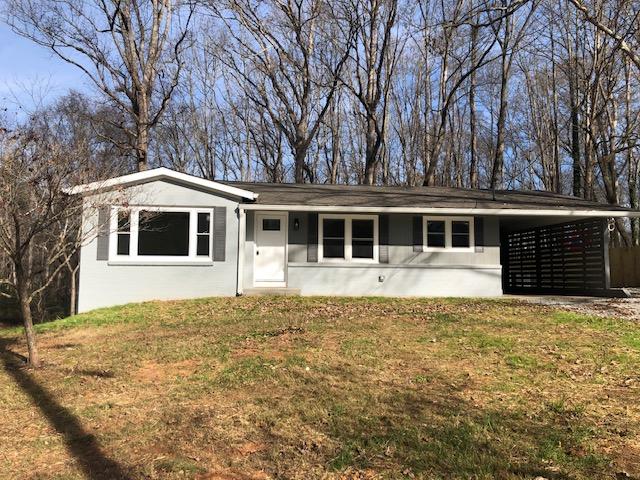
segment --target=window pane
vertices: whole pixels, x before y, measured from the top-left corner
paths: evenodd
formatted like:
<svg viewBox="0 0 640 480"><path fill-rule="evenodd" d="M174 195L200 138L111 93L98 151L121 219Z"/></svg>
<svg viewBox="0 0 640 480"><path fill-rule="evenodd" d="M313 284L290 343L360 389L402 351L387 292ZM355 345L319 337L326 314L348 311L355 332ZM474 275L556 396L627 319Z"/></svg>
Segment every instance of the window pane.
<svg viewBox="0 0 640 480"><path fill-rule="evenodd" d="M352 220L352 238L357 239L373 239L374 235L374 220Z"/></svg>
<svg viewBox="0 0 640 480"><path fill-rule="evenodd" d="M118 225L117 232L130 232L130 212L127 210L118 210Z"/></svg>
<svg viewBox="0 0 640 480"><path fill-rule="evenodd" d="M323 238L323 258L344 258L344 239L331 239Z"/></svg>
<svg viewBox="0 0 640 480"><path fill-rule="evenodd" d="M209 256L210 250L210 235L198 235L197 240L197 256Z"/></svg>
<svg viewBox="0 0 640 480"><path fill-rule="evenodd" d="M344 238L345 226L345 221L342 219L323 219L323 236L331 238Z"/></svg>
<svg viewBox="0 0 640 480"><path fill-rule="evenodd" d="M444 235L445 231L445 221L438 221L428 220L427 223L427 232L431 234L431 233L438 234L438 233Z"/></svg>
<svg viewBox="0 0 640 480"><path fill-rule="evenodd" d="M263 231L280 231L281 226L280 223L280 219L263 219L262 223L262 227Z"/></svg>
<svg viewBox="0 0 640 480"><path fill-rule="evenodd" d="M374 251L373 241L369 240L352 240L352 257L355 258L369 259L373 259L374 255L373 253Z"/></svg>
<svg viewBox="0 0 640 480"><path fill-rule="evenodd" d="M452 236L452 247L464 248L468 248L470 246L470 242L469 235L467 234L457 234Z"/></svg>
<svg viewBox="0 0 640 480"><path fill-rule="evenodd" d="M445 221L437 220L427 220L427 247L443 248L446 246L445 239Z"/></svg>
<svg viewBox="0 0 640 480"><path fill-rule="evenodd" d="M427 237L427 246L429 247L433 247L444 248L445 246L445 235L443 234L428 234Z"/></svg>
<svg viewBox="0 0 640 480"><path fill-rule="evenodd" d="M469 222L467 221L453 221L452 224L452 234L469 234Z"/></svg>
<svg viewBox="0 0 640 480"><path fill-rule="evenodd" d="M138 255L145 256L145 255L172 256L188 256L189 250L189 212L158 212L140 211L140 226L138 242Z"/></svg>
<svg viewBox="0 0 640 480"><path fill-rule="evenodd" d="M210 213L198 213L197 220L197 233L209 233L210 229Z"/></svg>
<svg viewBox="0 0 640 480"><path fill-rule="evenodd" d="M117 236L117 255L129 255L130 251L130 234L126 233L119 233Z"/></svg>
<svg viewBox="0 0 640 480"><path fill-rule="evenodd" d="M470 245L470 223L467 221L452 221L452 247L461 248L468 248Z"/></svg>

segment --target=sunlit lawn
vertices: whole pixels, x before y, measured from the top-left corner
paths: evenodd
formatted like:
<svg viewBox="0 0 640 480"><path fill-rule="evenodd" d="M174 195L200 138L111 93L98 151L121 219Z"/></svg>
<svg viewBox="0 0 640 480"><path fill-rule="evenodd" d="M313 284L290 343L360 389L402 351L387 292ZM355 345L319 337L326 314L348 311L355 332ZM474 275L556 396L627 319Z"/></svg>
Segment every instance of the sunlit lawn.
<svg viewBox="0 0 640 480"><path fill-rule="evenodd" d="M142 304L103 310L39 326L39 337L45 368L35 372L21 367L14 353L25 354L20 330L0 331L4 364L0 371L0 478L199 478L203 479L332 478L624 478L640 476L640 325L623 320L599 319L511 301L357 299L343 298L254 297Z"/></svg>

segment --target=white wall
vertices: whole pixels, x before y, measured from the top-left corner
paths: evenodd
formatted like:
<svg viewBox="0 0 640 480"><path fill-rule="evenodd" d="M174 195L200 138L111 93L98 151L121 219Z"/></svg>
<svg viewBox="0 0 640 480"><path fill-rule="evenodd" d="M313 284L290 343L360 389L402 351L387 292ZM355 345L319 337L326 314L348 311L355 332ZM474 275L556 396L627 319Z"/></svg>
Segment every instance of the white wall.
<svg viewBox="0 0 640 480"><path fill-rule="evenodd" d="M371 265L367 266L315 264L289 264L288 275L288 287L299 289L302 295L392 296L407 297L492 297L502 295L501 270L500 266L469 266L463 267L412 265Z"/></svg>
<svg viewBox="0 0 640 480"><path fill-rule="evenodd" d="M472 252L413 252L412 237L412 215L390 214L390 228L389 264L366 264L306 263L307 253L307 216L298 212L290 212L289 238L288 287L300 290L302 295L424 296L447 296L466 297L502 295L499 236L499 223L496 217L484 217L484 246ZM253 288L254 236L253 228L254 212L250 210L247 214L247 239L245 253L244 288ZM296 216L300 221L300 231L292 231L292 221ZM382 275L385 281L379 281Z"/></svg>
<svg viewBox="0 0 640 480"><path fill-rule="evenodd" d="M234 296L236 292L238 224L236 201L165 181L156 181L128 189L124 194L128 203L132 205L195 207L226 207L226 256L224 262L214 262L209 265L167 265L150 263L123 265L97 260L97 241L94 237L81 249L80 264L78 308L80 312L102 307L151 300L180 299L213 296ZM107 203L115 194L89 197L85 200L85 213L83 223L87 231L94 230L93 225L97 225L97 211L89 205ZM123 194L118 194L118 201L122 201Z"/></svg>

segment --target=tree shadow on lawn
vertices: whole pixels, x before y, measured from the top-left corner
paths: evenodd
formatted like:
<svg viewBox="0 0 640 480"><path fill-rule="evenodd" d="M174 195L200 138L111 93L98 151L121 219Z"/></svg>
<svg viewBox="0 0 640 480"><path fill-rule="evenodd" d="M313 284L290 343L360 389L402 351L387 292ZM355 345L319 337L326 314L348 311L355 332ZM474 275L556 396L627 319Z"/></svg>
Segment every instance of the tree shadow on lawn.
<svg viewBox="0 0 640 480"><path fill-rule="evenodd" d="M49 422L63 437L68 450L78 462L86 478L92 479L128 480L134 477L126 468L107 456L100 446L96 438L85 430L78 418L58 402L52 394L37 382L26 367L24 357L11 351L9 347L13 342L0 338L0 359L6 372L11 376L16 383L32 400Z"/></svg>
<svg viewBox="0 0 640 480"><path fill-rule="evenodd" d="M292 470L283 472L285 477L293 473L299 461L310 462L326 470L341 471L355 468L405 478L415 475L420 478L533 478L540 476L550 479L594 478L609 474L612 467L607 458L592 451L589 444L594 434L586 419L572 411L549 410L541 397L539 405L532 399L529 408L536 411L502 409L498 406L483 406L463 398L464 385L453 386L443 378L418 387L398 383L372 384L365 376L333 371L331 377L343 374L351 377L346 385L348 393L332 390L328 379L309 380L288 399L299 413L300 431L317 432L317 444L310 438L301 439L283 435L277 423L289 421L286 415L266 423L261 432L265 442L274 447L270 455ZM273 458L262 457L263 465L271 463ZM285 401L281 398L273 403Z"/></svg>

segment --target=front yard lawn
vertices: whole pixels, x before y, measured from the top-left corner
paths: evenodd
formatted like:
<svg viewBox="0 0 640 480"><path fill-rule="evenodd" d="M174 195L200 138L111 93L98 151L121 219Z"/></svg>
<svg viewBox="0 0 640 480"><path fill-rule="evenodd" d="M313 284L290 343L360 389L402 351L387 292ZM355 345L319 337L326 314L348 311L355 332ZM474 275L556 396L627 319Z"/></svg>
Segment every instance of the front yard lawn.
<svg viewBox="0 0 640 480"><path fill-rule="evenodd" d="M35 372L19 366L15 353L26 353L19 329L0 330L0 477L44 479L106 478L156 479L387 478L636 478L640 475L640 325L629 321L591 317L513 301L428 299L422 300L279 297L250 297L150 303L101 310L37 327L45 367Z"/></svg>

